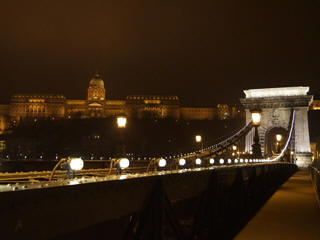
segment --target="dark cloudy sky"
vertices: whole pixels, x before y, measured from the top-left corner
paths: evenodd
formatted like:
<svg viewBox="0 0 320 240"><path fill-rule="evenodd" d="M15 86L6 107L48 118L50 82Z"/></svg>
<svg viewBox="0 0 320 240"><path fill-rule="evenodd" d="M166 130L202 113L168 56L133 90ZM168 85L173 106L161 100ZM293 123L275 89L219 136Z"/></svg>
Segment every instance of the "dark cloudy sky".
<svg viewBox="0 0 320 240"><path fill-rule="evenodd" d="M320 96L320 14L320 1L296 0L267 1L263 0L247 1L231 0L227 1L201 0L125 0L2 0L0 8L0 102L5 104L13 93L61 93L70 98L85 99L88 82L97 69L101 72L106 84L108 98L122 98L129 94L174 94L179 95L184 105L214 105L220 102L236 102L242 95L242 89L253 88L304 85L311 86L311 93Z"/></svg>

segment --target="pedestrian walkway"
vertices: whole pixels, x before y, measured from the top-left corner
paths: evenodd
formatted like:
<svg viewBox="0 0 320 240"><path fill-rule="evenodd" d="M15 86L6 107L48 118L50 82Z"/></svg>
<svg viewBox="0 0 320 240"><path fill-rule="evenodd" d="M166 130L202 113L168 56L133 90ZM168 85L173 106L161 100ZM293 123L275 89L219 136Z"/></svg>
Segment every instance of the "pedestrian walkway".
<svg viewBox="0 0 320 240"><path fill-rule="evenodd" d="M293 240L299 239L312 240L320 240L320 209L316 198L314 189L311 182L310 177L306 171L300 171L295 174L284 184L276 192L253 218L235 238L237 240L279 240L277 239L286 240L286 239Z"/></svg>

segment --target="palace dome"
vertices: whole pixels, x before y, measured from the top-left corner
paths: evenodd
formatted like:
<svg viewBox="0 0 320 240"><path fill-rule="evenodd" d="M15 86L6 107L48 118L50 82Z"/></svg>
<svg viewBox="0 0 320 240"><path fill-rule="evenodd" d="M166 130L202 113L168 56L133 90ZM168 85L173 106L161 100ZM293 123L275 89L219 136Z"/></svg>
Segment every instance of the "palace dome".
<svg viewBox="0 0 320 240"><path fill-rule="evenodd" d="M90 80L89 85L91 87L95 87L104 88L104 82L100 76L100 74L96 73L94 77Z"/></svg>

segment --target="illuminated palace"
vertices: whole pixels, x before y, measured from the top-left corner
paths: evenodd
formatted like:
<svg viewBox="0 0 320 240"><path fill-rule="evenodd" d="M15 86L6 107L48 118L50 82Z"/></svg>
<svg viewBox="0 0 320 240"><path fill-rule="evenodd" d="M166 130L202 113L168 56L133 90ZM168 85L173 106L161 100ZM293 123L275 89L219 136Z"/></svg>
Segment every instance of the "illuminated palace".
<svg viewBox="0 0 320 240"><path fill-rule="evenodd" d="M181 107L178 96L134 95L127 96L125 100L110 100L106 98L106 92L103 80L98 73L90 80L86 100L71 100L62 95L50 94L16 94L12 96L11 101L9 105L0 105L0 135L12 124L16 124L23 119L42 119L46 118L57 119L66 118L70 119L75 118L98 118L122 115L139 118L169 118L189 120L211 120L217 118L224 119L228 117L233 117L238 111L234 108L229 109L228 105L220 104L216 108L204 107Z"/></svg>

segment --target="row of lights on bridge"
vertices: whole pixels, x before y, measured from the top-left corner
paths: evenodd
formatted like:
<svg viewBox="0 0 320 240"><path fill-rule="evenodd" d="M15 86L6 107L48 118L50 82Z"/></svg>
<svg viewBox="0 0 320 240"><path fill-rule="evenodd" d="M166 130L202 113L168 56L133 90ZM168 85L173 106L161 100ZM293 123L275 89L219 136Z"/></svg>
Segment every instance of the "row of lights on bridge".
<svg viewBox="0 0 320 240"><path fill-rule="evenodd" d="M70 169L74 171L78 171L82 169L84 165L83 159L79 158L73 158L71 159L66 159L66 160L69 165ZM260 159L234 159L234 161L233 162L231 158L226 161L224 159L220 159L219 162L221 165L226 163L228 164L247 163L255 163L262 162L262 160ZM119 164L120 169L125 169L129 167L130 165L130 160L126 158L115 159L115 163ZM167 166L167 160L163 158L161 158L156 160L158 167L163 168ZM186 165L187 161L183 158L182 158L178 160L178 165L182 167ZM202 164L202 159L198 158L197 157L194 161L195 165L201 166L200 165ZM215 159L210 157L209 162L211 165L215 164Z"/></svg>

